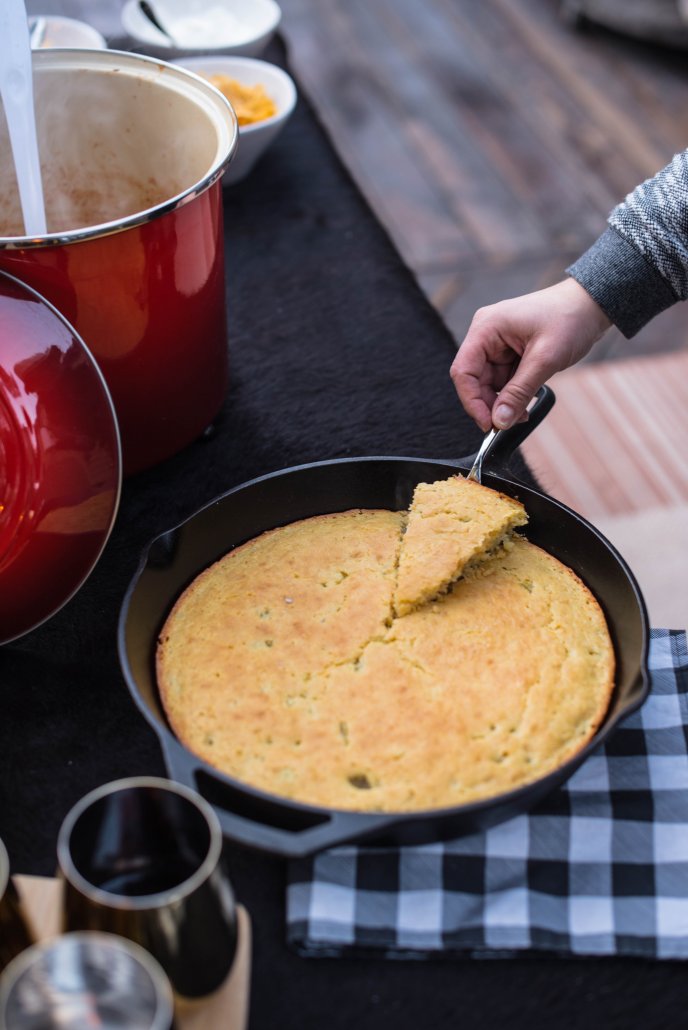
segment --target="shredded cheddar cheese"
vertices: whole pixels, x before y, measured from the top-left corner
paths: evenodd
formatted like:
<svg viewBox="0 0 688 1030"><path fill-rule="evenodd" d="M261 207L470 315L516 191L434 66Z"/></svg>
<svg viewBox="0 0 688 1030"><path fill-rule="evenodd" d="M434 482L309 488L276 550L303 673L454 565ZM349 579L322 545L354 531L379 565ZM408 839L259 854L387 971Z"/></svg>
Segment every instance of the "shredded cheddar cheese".
<svg viewBox="0 0 688 1030"><path fill-rule="evenodd" d="M223 74L214 74L206 76L213 85L223 93L234 109L240 126L247 125L269 118L275 115L277 111L276 105L261 83L251 86L243 84Z"/></svg>

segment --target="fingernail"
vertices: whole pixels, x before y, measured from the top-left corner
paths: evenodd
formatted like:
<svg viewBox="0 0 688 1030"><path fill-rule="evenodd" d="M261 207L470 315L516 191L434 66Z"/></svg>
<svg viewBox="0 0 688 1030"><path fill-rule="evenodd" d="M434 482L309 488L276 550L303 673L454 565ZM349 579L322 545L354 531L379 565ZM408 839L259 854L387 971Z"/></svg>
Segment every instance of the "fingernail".
<svg viewBox="0 0 688 1030"><path fill-rule="evenodd" d="M495 410L493 418L493 421L496 427L501 429L505 429L510 427L514 420L514 410L509 406L505 404L499 404Z"/></svg>

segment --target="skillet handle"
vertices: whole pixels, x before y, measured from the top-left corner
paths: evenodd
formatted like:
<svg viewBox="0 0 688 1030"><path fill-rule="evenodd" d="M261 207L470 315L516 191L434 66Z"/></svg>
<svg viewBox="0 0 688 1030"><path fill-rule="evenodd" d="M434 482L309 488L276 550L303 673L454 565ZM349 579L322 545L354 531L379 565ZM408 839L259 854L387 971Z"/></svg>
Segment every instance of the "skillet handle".
<svg viewBox="0 0 688 1030"><path fill-rule="evenodd" d="M489 451L489 455L485 458L484 467L495 465L502 468L507 466L517 449L541 423L554 405L556 398L553 390L547 385L542 385L537 392L534 401L528 411L528 417L526 421L517 423L509 429L500 431ZM460 460L460 464L471 467L478 452Z"/></svg>
<svg viewBox="0 0 688 1030"><path fill-rule="evenodd" d="M213 775L208 766L203 765L171 736L166 735L160 740L169 777L200 794L210 803L219 819L224 836L245 846L287 858L302 858L349 841L379 834L389 824L396 821L392 815L341 811L324 812L249 790L245 790Z"/></svg>
<svg viewBox="0 0 688 1030"><path fill-rule="evenodd" d="M227 838L248 847L289 859L304 858L324 850L344 844L353 840L361 841L361 832L371 829L357 813L335 812L322 824L300 831L292 831L267 825L214 806L224 834Z"/></svg>

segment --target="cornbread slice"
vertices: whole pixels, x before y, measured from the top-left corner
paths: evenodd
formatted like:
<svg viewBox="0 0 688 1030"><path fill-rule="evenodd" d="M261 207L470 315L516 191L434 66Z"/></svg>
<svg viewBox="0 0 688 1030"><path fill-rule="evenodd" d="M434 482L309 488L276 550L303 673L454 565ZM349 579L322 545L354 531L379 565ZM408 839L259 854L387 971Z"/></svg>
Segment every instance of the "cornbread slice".
<svg viewBox="0 0 688 1030"><path fill-rule="evenodd" d="M414 492L400 554L396 588L393 603L395 616L403 616L443 593L462 575L468 564L483 559L509 537L516 527L526 525L527 515L522 504L508 496L458 475L445 480L419 484Z"/></svg>
<svg viewBox="0 0 688 1030"><path fill-rule="evenodd" d="M396 620L392 616L392 600L403 515L384 511L355 511L308 519L268 532L229 553L197 579L178 600L162 631L157 656L159 691L172 728L187 748L226 774L269 793L328 808L397 812L454 806L500 794L551 772L586 744L605 716L614 681L614 654L602 610L580 579L551 555L522 538L467 571L448 593Z"/></svg>

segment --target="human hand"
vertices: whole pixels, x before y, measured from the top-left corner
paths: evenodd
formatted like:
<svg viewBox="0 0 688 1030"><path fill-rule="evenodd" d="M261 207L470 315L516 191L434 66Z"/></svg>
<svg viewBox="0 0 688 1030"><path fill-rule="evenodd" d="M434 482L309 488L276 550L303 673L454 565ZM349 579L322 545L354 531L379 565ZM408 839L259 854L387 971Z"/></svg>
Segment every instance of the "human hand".
<svg viewBox="0 0 688 1030"><path fill-rule="evenodd" d="M555 373L579 361L612 324L609 318L587 292L574 279L569 278L549 288L516 298L503 301L478 310L451 366L450 375L464 408L485 433L493 427L505 429L522 419L529 403L539 388Z"/></svg>

